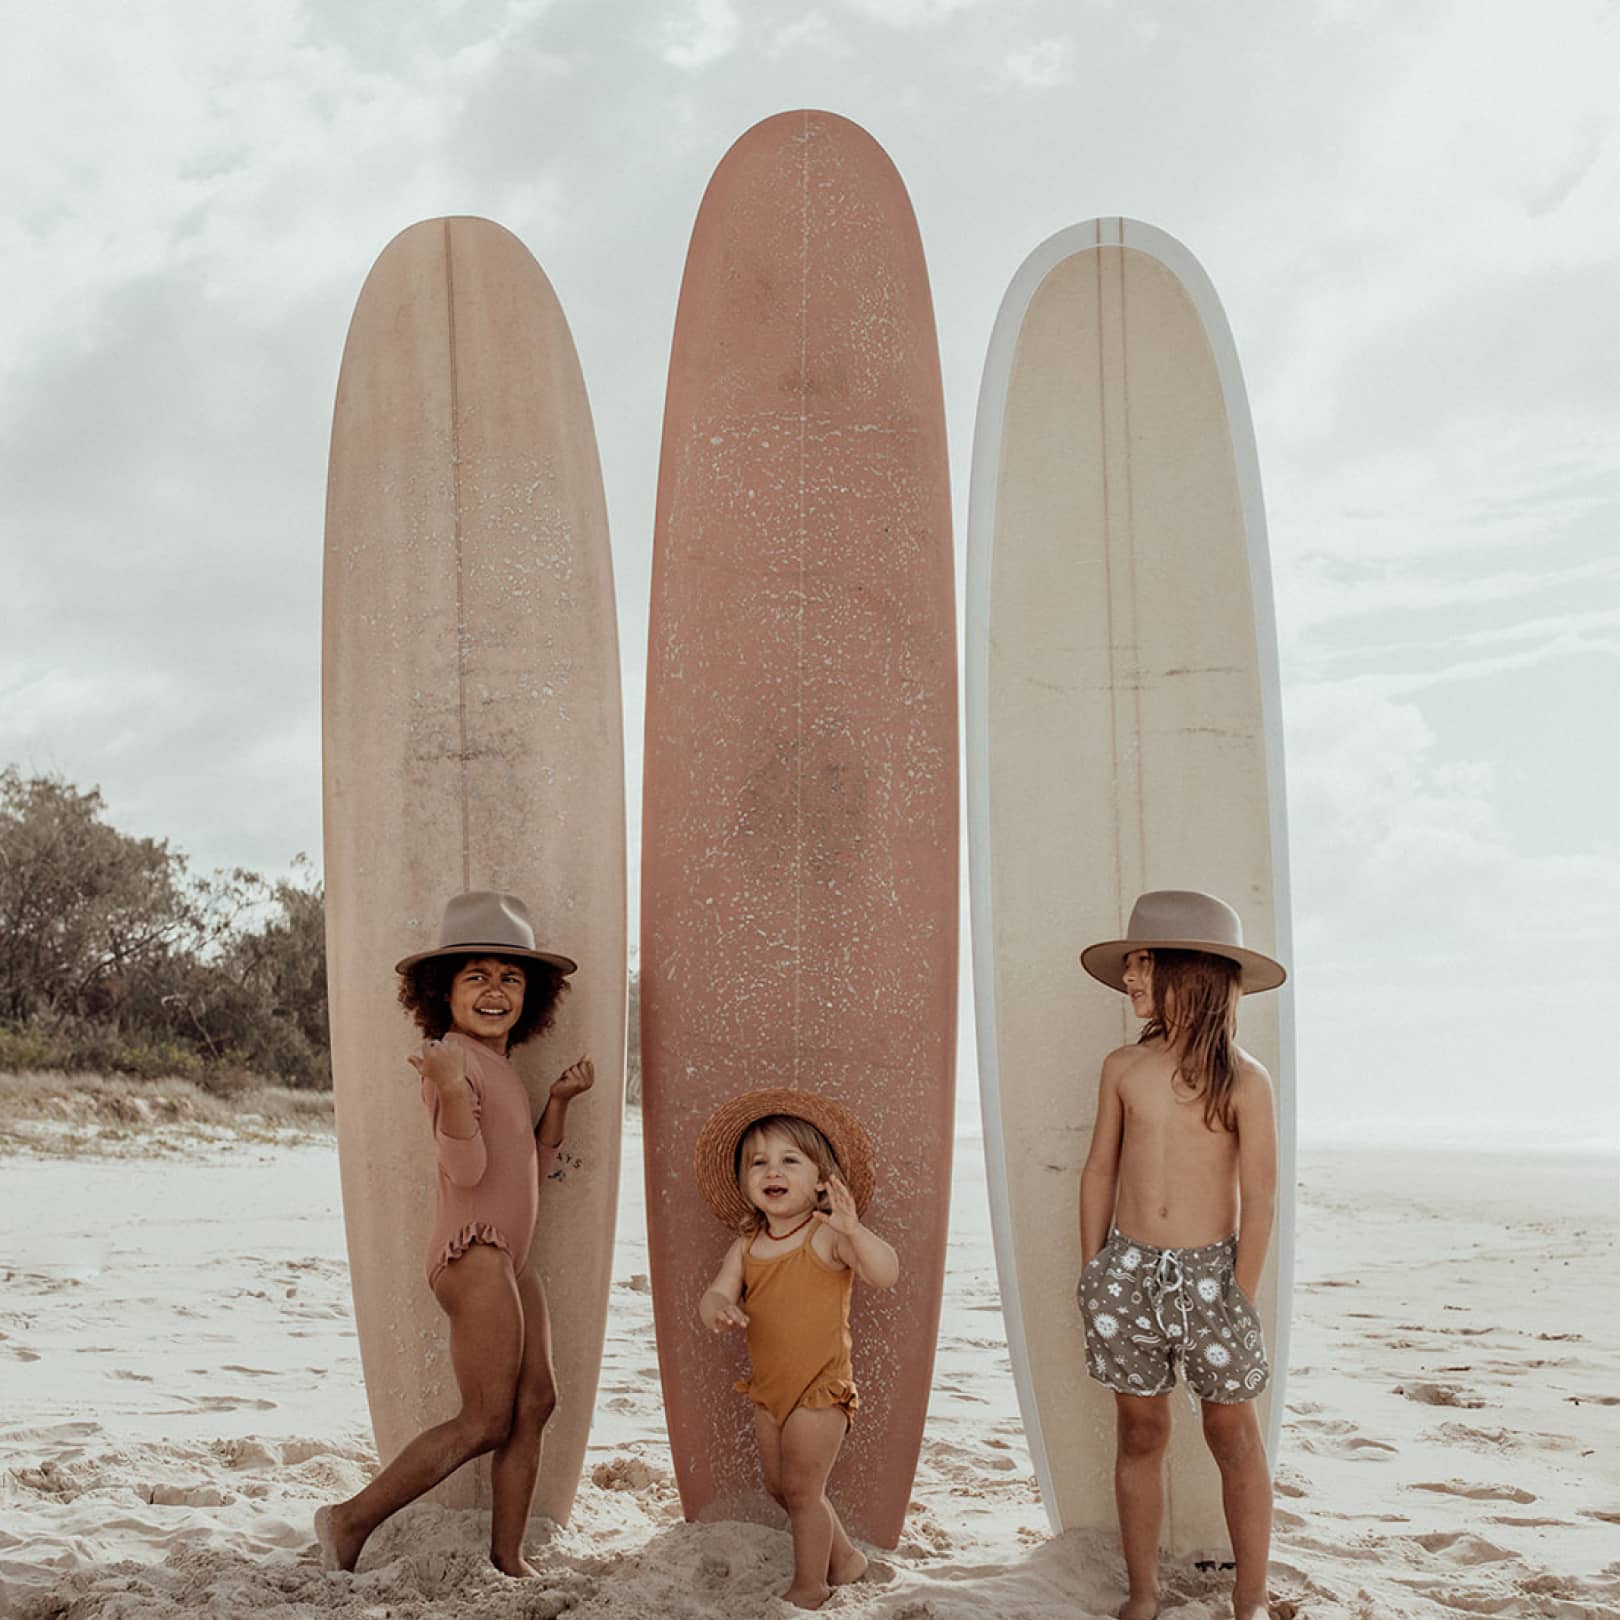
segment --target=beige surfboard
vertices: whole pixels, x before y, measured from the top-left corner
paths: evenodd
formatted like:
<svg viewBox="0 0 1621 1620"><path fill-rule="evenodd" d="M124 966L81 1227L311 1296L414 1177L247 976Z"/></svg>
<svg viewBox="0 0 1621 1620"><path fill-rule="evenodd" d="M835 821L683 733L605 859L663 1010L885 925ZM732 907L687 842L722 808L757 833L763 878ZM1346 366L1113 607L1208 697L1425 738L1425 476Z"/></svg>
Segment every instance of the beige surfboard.
<svg viewBox="0 0 1621 1620"><path fill-rule="evenodd" d="M976 1011L989 1190L1011 1356L1035 1471L1055 1528L1113 1527L1114 1395L1087 1377L1074 1291L1079 1270L1078 1182L1091 1134L1101 1057L1139 1033L1125 1000L1087 978L1076 959L1083 944L1121 935L1135 896L1144 889L1193 888L1221 894L1241 912L1248 944L1290 960L1280 710L1265 529L1257 460L1237 355L1213 288L1194 258L1171 237L1135 221L1107 219L1059 233L1028 258L1011 285L994 329L981 394L972 471L967 616L967 743ZM1279 1211L1259 1301L1274 1371L1259 1411L1273 1454L1282 1410L1293 1239L1294 1090L1290 990L1244 999L1239 1040L1275 1077L1279 1107ZM1193 1412L1178 1394L1167 1471L1166 1548L1226 1556L1218 1477Z"/></svg>
<svg viewBox="0 0 1621 1620"><path fill-rule="evenodd" d="M535 1512L565 1521L574 1498L594 1403L605 1325L618 1184L625 1020L625 919L622 731L613 588L604 502L588 400L566 321L546 276L518 240L488 220L457 218L420 222L393 239L368 276L349 329L336 399L328 486L323 641L325 848L329 998L342 1186L358 1335L377 1448L385 1463L418 1431L457 1410L443 1318L424 1281L423 1257L435 1201L435 1158L416 1078L404 1060L419 1038L396 1003L395 960L435 944L445 898L469 887L513 891L529 903L542 941L581 963L553 1029L514 1054L537 1117L552 1078L583 1052L596 1060L596 1088L573 1106L557 1168L543 1189L532 1257L550 1304L559 1404L547 1431ZM487 1464L462 1469L438 1493L451 1506L488 1503Z"/></svg>

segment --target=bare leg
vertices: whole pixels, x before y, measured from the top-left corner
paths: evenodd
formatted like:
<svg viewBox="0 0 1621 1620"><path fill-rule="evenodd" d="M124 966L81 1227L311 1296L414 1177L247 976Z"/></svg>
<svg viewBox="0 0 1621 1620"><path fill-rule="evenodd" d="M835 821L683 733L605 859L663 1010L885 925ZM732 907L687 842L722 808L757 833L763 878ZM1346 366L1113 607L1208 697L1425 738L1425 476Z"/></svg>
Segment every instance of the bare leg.
<svg viewBox="0 0 1621 1620"><path fill-rule="evenodd" d="M763 1476L766 1492L787 1509L788 1503L783 1491L781 1461L782 1431L764 1407L756 1406L754 1410L756 1431L761 1457ZM869 1565L866 1556L853 1546L836 1511L829 1501L828 1510L832 1520L832 1535L827 1576L827 1582L830 1587L859 1581Z"/></svg>
<svg viewBox="0 0 1621 1620"><path fill-rule="evenodd" d="M767 1494L786 1509L787 1503L782 1491L781 1474L781 1429L766 1408L755 1404L753 1411L757 1439L761 1460L763 1484Z"/></svg>
<svg viewBox="0 0 1621 1620"><path fill-rule="evenodd" d="M1171 1428L1169 1395L1143 1397L1117 1394L1117 1455L1115 1473L1116 1500L1129 1585L1128 1601L1117 1612L1119 1620L1153 1620L1159 1611L1158 1547L1163 1511L1163 1459Z"/></svg>
<svg viewBox="0 0 1621 1620"><path fill-rule="evenodd" d="M1273 1501L1265 1451L1253 1402L1202 1404L1204 1436L1221 1473L1224 1511L1236 1563L1233 1609L1236 1620L1267 1620L1266 1586Z"/></svg>
<svg viewBox="0 0 1621 1620"><path fill-rule="evenodd" d="M530 1577L537 1573L524 1559L523 1543L540 1463L544 1427L555 1409L556 1399L548 1309L542 1288L533 1271L525 1270L516 1280L522 1306L525 1335L510 1432L491 1460L492 1495L491 1560L504 1574Z"/></svg>
<svg viewBox="0 0 1621 1620"><path fill-rule="evenodd" d="M793 1582L782 1597L799 1608L815 1609L825 1602L831 1591L829 1575L834 1556L835 1530L846 1547L850 1546L825 1495L826 1482L848 1428L848 1417L840 1407L812 1409L798 1408L788 1415L781 1428L781 1484L790 1519L795 1565Z"/></svg>
<svg viewBox="0 0 1621 1620"><path fill-rule="evenodd" d="M352 1571L367 1537L388 1517L432 1488L465 1462L502 1445L511 1428L515 1389L523 1353L524 1323L517 1285L507 1255L490 1245L477 1245L441 1272L434 1295L450 1319L450 1356L462 1406L455 1417L418 1435L357 1496L319 1511L316 1530L324 1554L339 1568Z"/></svg>

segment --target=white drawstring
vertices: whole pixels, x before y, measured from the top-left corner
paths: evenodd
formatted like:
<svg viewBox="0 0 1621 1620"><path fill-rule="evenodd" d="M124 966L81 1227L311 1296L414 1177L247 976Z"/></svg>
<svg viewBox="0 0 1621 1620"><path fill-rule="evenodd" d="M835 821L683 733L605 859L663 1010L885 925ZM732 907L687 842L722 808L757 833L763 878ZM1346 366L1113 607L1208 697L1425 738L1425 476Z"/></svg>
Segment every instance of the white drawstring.
<svg viewBox="0 0 1621 1620"><path fill-rule="evenodd" d="M1168 1249L1160 1252L1159 1258L1146 1277L1145 1286L1156 1324L1171 1346L1170 1358L1173 1375L1178 1361L1183 1365L1183 1385L1192 1410L1199 1411L1197 1398L1186 1380L1185 1350L1190 1334L1190 1310L1180 1256L1174 1251ZM1174 1330L1165 1320L1162 1308L1167 1294L1173 1295L1181 1317L1180 1325Z"/></svg>

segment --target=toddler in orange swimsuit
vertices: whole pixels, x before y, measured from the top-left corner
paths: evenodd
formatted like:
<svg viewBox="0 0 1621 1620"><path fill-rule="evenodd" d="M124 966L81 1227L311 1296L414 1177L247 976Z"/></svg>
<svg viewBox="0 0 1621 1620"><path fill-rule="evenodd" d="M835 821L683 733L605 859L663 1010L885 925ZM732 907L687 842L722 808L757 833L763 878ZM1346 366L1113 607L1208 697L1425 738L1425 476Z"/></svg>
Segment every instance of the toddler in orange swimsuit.
<svg viewBox="0 0 1621 1620"><path fill-rule="evenodd" d="M318 1509L314 1525L324 1565L352 1570L367 1538L384 1520L476 1456L492 1451L491 1560L506 1575L532 1576L522 1545L538 1470L543 1430L556 1402L546 1304L539 1279L526 1265L543 1183L558 1151L569 1103L594 1083L592 1060L583 1057L553 1083L539 1121L533 1121L527 1092L507 1056L511 1048L548 1029L575 961L537 948L527 908L514 896L480 891L455 896L446 906L439 947L401 960L399 998L426 1038L407 1060L421 1077L421 1098L430 1116L438 1174L437 1207L425 1260L427 1284L449 1319L450 1355L462 1406L455 1417L418 1435L354 1498Z"/></svg>
<svg viewBox="0 0 1621 1620"><path fill-rule="evenodd" d="M900 1272L895 1251L859 1220L873 1190L872 1149L855 1116L828 1098L786 1088L768 1088L731 1100L712 1115L699 1137L694 1161L701 1189L720 1218L740 1233L699 1304L700 1318L712 1332L746 1329L752 1373L736 1387L752 1400L765 1488L789 1512L795 1575L783 1598L801 1609L818 1609L834 1587L860 1579L868 1561L851 1543L826 1494L826 1483L859 1400L852 1374L849 1305L853 1279L888 1289Z"/></svg>

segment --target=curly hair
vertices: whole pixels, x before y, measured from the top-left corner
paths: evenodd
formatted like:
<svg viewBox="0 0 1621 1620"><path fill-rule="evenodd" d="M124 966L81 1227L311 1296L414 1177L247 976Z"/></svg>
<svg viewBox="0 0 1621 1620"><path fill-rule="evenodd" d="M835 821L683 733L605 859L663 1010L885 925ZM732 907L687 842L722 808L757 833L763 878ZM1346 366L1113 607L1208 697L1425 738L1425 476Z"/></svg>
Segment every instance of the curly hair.
<svg viewBox="0 0 1621 1620"><path fill-rule="evenodd" d="M1238 1070L1235 1039L1241 976L1239 964L1213 953L1195 950L1158 949L1151 952L1153 964L1151 983L1153 1010L1138 1039L1143 1043L1161 1037L1179 1049L1176 1073L1195 1095L1204 1097L1204 1123L1208 1129L1236 1130L1232 1093Z"/></svg>
<svg viewBox="0 0 1621 1620"><path fill-rule="evenodd" d="M559 1004L568 987L562 970L544 961L508 957L495 952L473 952L433 956L410 966L400 976L398 1002L410 1014L420 1031L429 1039L442 1039L451 1028L450 989L457 973L471 960L492 960L521 969L525 978L523 1007L508 1036L509 1051L551 1027Z"/></svg>

